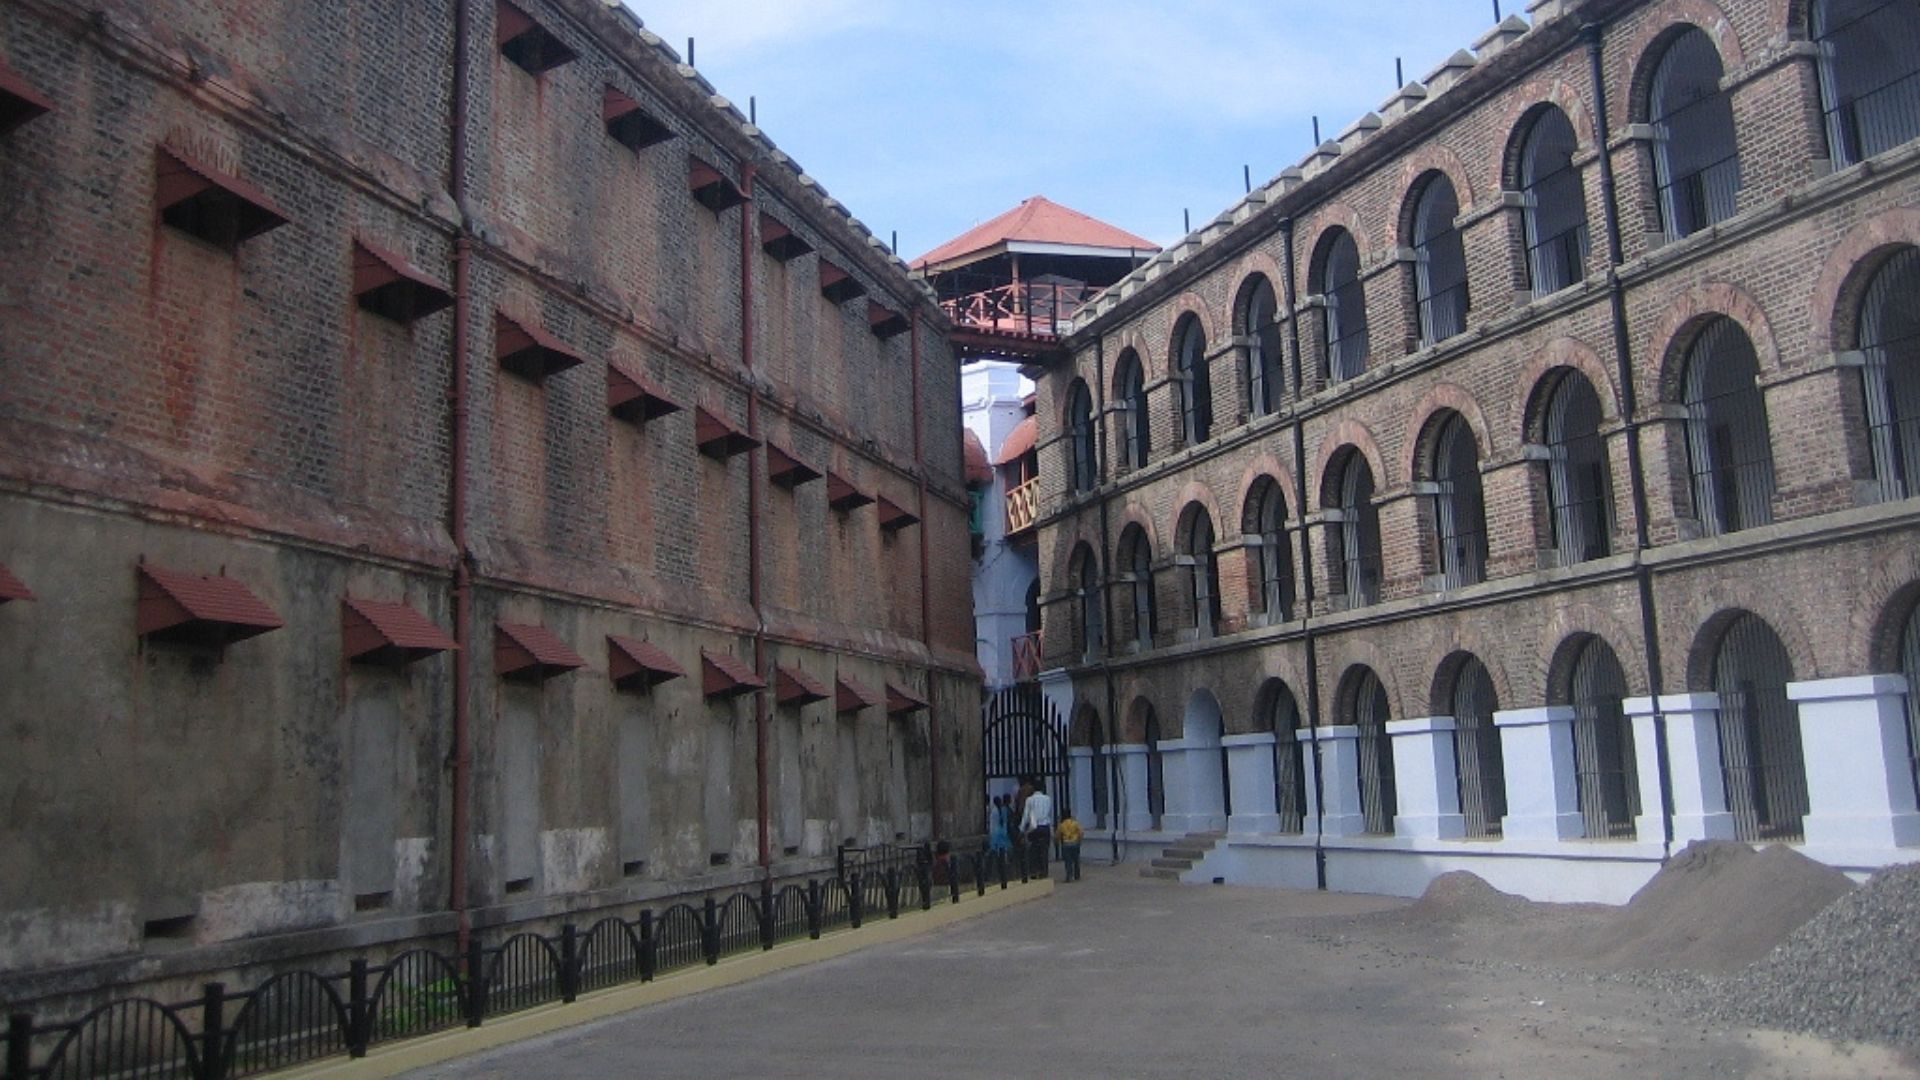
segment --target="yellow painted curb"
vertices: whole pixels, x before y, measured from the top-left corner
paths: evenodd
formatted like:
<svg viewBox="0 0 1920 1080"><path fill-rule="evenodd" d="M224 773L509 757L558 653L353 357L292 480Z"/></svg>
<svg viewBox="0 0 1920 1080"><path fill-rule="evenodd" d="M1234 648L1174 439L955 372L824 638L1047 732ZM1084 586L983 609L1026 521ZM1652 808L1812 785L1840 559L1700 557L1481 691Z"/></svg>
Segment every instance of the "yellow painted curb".
<svg viewBox="0 0 1920 1080"><path fill-rule="evenodd" d="M687 968L648 983L634 983L582 995L573 1003L554 1003L492 1020L479 1028L463 1028L372 1049L366 1058L330 1060L276 1074L287 1078L350 1078L354 1080L389 1077L629 1011L756 979L776 972L839 957L873 946L897 941L1053 894L1054 884L1050 879L1004 889L990 888L985 897L964 891L961 904L942 904L927 911L903 911L900 918L865 922L860 930L840 930L816 940L805 940L723 960L718 965Z"/></svg>

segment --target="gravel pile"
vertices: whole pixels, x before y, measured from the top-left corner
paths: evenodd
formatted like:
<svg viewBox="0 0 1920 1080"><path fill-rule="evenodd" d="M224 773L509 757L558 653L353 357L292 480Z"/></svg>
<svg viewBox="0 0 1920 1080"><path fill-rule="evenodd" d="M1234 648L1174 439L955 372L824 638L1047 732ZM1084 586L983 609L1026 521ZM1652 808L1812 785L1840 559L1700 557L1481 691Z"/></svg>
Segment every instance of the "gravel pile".
<svg viewBox="0 0 1920 1080"><path fill-rule="evenodd" d="M1920 864L1884 870L1800 927L1766 957L1737 974L1711 983L1705 1006L1712 1017L1727 1022L1788 1029L1836 1040L1867 1040L1920 1050Z"/></svg>

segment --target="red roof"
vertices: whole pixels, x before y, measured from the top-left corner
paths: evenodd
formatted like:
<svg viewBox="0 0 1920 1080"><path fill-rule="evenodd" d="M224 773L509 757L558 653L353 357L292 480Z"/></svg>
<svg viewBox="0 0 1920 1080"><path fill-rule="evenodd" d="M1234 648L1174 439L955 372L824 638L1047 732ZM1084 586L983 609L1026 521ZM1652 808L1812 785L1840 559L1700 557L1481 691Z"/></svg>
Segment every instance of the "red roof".
<svg viewBox="0 0 1920 1080"><path fill-rule="evenodd" d="M928 707L928 702L909 687L888 681L886 687L887 711L889 715L899 715Z"/></svg>
<svg viewBox="0 0 1920 1080"><path fill-rule="evenodd" d="M965 481L968 486L986 486L992 482L992 468L985 448L978 436L970 429L965 429L963 436L963 445Z"/></svg>
<svg viewBox="0 0 1920 1080"><path fill-rule="evenodd" d="M1019 242L1111 249L1120 252L1152 253L1160 249L1148 240L1036 195L1021 202L1018 206L929 251L911 264L914 269L943 269L942 264L965 260L969 256L990 254L1003 244Z"/></svg>
<svg viewBox="0 0 1920 1080"><path fill-rule="evenodd" d="M1036 443L1038 430L1037 416L1029 415L1014 427L1003 443L995 464L1004 466L1018 461L1020 457L1033 449Z"/></svg>
<svg viewBox="0 0 1920 1080"><path fill-rule="evenodd" d="M586 661L543 625L496 622L495 662L497 674L503 677L541 680L585 666Z"/></svg>
<svg viewBox="0 0 1920 1080"><path fill-rule="evenodd" d="M776 665L776 696L781 705L804 705L823 700L830 695L824 685L803 669L796 665Z"/></svg>
<svg viewBox="0 0 1920 1080"><path fill-rule="evenodd" d="M729 653L702 648L703 693L707 698L730 697L764 687L765 683L751 666Z"/></svg>
<svg viewBox="0 0 1920 1080"><path fill-rule="evenodd" d="M0 564L0 602L15 600L31 600L35 598L29 588L3 564Z"/></svg>
<svg viewBox="0 0 1920 1080"><path fill-rule="evenodd" d="M836 710L840 713L856 712L865 707L880 705L885 700L882 696L851 675L842 673L836 677Z"/></svg>
<svg viewBox="0 0 1920 1080"><path fill-rule="evenodd" d="M158 635L207 643L221 643L235 641L284 626L279 616L240 581L223 576L203 576L164 569L151 564L139 564L140 585L137 610L137 633L150 637Z"/></svg>
<svg viewBox="0 0 1920 1080"><path fill-rule="evenodd" d="M347 597L343 602L343 650L348 659L387 660L404 663L458 647L454 640L423 614L406 604Z"/></svg>
<svg viewBox="0 0 1920 1080"><path fill-rule="evenodd" d="M609 672L614 682L623 687L649 688L661 682L684 676L685 671L671 655L651 643L616 635L608 635L610 665Z"/></svg>

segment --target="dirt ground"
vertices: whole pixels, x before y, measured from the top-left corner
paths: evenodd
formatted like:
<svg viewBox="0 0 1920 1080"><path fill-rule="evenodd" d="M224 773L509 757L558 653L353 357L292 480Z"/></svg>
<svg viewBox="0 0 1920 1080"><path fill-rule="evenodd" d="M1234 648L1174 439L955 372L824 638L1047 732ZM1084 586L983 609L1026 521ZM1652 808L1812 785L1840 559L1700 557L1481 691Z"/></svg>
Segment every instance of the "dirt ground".
<svg viewBox="0 0 1920 1080"><path fill-rule="evenodd" d="M921 937L562 1032L415 1074L423 1077L786 1076L1138 1076L1285 1077L1920 1076L1916 1063L1889 1049L1715 1025L1690 1011L1688 975L1617 974L1622 956L1607 949L1605 909L1529 905L1458 880L1418 903L1368 896L1177 884L1144 880L1129 866L1089 869L1085 880L1044 899Z"/></svg>

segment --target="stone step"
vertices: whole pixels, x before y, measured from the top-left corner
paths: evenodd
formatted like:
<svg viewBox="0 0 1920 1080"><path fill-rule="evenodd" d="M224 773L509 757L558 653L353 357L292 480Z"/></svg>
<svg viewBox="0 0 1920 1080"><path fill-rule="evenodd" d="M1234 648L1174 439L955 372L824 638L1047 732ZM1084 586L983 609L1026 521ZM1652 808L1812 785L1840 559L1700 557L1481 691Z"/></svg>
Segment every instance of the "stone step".
<svg viewBox="0 0 1920 1080"><path fill-rule="evenodd" d="M1179 881L1179 871L1150 866L1141 868L1140 876L1146 878Z"/></svg>
<svg viewBox="0 0 1920 1080"><path fill-rule="evenodd" d="M1210 849L1185 845L1165 847L1162 853L1165 857L1197 861L1205 856Z"/></svg>
<svg viewBox="0 0 1920 1080"><path fill-rule="evenodd" d="M1169 869L1183 871L1191 869L1193 865L1193 860L1176 857L1161 857L1151 860L1150 866L1157 868Z"/></svg>

